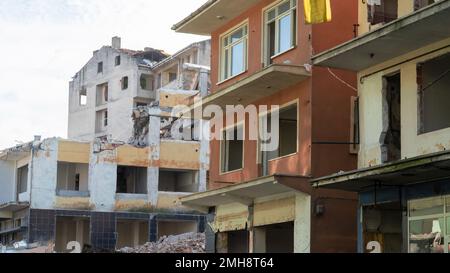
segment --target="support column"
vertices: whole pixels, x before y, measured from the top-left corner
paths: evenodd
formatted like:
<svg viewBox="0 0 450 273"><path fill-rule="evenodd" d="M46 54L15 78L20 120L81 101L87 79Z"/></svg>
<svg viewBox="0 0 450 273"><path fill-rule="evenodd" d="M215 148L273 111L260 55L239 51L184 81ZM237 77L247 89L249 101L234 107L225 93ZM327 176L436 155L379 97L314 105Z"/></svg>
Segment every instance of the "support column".
<svg viewBox="0 0 450 273"><path fill-rule="evenodd" d="M83 220L77 220L76 223L76 240L83 248L84 240L84 224Z"/></svg>
<svg viewBox="0 0 450 273"><path fill-rule="evenodd" d="M138 247L139 245L139 241L140 237L139 239L140 229L140 223L136 221L137 222L133 222L133 243L134 247Z"/></svg>
<svg viewBox="0 0 450 273"><path fill-rule="evenodd" d="M149 126L148 141L150 150L149 157L149 166L147 174L147 186L149 202L152 206L156 207L158 200L159 174L160 150L160 142L161 119L160 117L161 111L158 107L154 107L149 109Z"/></svg>
<svg viewBox="0 0 450 273"><path fill-rule="evenodd" d="M296 196L295 220L294 231L294 253L311 253L311 196L306 194L299 193Z"/></svg>
<svg viewBox="0 0 450 273"><path fill-rule="evenodd" d="M198 191L203 192L207 190L207 173L209 169L210 159L210 148L209 143L210 145L209 139L210 121L201 120L199 121L200 125L200 129L202 132L200 136L200 158L199 181L199 186Z"/></svg>

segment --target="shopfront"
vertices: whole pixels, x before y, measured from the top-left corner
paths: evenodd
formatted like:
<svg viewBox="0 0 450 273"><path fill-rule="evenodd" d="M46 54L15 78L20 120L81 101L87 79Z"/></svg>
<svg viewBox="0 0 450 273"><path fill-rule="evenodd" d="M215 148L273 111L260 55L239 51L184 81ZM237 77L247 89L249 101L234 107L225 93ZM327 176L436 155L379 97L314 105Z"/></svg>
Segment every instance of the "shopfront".
<svg viewBox="0 0 450 273"><path fill-rule="evenodd" d="M443 196L424 199L414 200L408 202L408 237L409 253L449 253L450 243L450 195Z"/></svg>

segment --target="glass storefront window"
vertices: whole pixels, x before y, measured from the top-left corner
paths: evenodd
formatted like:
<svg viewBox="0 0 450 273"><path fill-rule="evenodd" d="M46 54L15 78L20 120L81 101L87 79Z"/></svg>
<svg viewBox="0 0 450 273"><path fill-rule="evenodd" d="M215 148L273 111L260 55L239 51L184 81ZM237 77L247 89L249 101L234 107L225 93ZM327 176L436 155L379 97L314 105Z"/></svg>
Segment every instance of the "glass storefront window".
<svg viewBox="0 0 450 273"><path fill-rule="evenodd" d="M410 221L410 232L409 237L410 241L409 248L410 253L444 253L444 242L445 222L444 218L433 218L429 219L414 220Z"/></svg>
<svg viewBox="0 0 450 273"><path fill-rule="evenodd" d="M409 211L410 217L415 217L428 216L442 214L444 213L444 198L436 198L434 199L430 199L410 202L410 207Z"/></svg>

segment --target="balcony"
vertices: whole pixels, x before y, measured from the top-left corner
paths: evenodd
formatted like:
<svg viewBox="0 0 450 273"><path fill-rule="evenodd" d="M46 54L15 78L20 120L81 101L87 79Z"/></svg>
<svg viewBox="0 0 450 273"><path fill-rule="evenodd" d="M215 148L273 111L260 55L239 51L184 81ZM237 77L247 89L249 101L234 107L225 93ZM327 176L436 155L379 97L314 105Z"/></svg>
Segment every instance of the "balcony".
<svg viewBox="0 0 450 273"><path fill-rule="evenodd" d="M311 75L304 66L288 65L273 64L243 79L204 98L202 103L197 102L190 108L192 110L199 107L206 107L209 105L217 105L224 109L228 105L242 105L246 106L255 101L267 97L301 82L310 77Z"/></svg>
<svg viewBox="0 0 450 273"><path fill-rule="evenodd" d="M180 22L174 25L172 29L178 32L209 36L213 31L226 24L236 17L236 16L261 1L258 0L210 0L202 6L196 11Z"/></svg>
<svg viewBox="0 0 450 273"><path fill-rule="evenodd" d="M436 3L411 14L398 19L387 24L375 30L313 57L313 64L316 65L354 71L360 71L369 68L423 47L440 41L450 37L450 1L441 1Z"/></svg>

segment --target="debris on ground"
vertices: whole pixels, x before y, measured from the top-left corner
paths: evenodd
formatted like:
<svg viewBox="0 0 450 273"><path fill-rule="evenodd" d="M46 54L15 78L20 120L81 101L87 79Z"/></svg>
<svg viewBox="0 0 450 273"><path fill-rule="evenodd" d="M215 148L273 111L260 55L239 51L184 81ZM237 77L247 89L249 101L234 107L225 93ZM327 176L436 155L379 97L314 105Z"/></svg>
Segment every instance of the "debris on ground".
<svg viewBox="0 0 450 273"><path fill-rule="evenodd" d="M205 234L199 233L187 233L182 235L170 236L164 236L157 242L152 243L148 243L142 246L135 248L126 247L118 250L117 253L186 253L205 253Z"/></svg>

